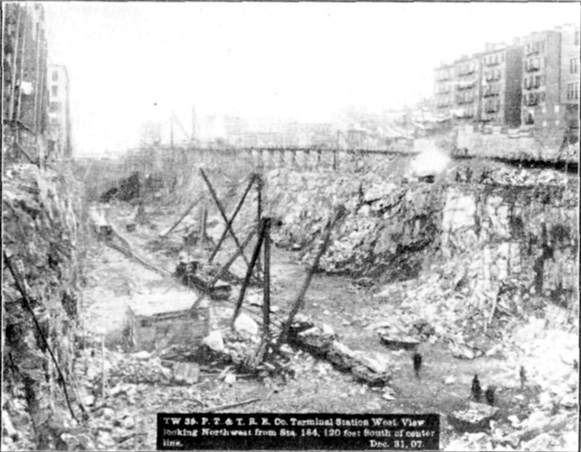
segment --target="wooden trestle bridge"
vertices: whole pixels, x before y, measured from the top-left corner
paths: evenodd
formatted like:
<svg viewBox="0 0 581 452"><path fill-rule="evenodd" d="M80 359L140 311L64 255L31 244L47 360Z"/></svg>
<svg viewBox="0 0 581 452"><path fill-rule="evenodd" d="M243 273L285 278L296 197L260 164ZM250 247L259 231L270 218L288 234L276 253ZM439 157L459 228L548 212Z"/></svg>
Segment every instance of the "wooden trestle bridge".
<svg viewBox="0 0 581 452"><path fill-rule="evenodd" d="M357 169L372 166L379 163L392 160L404 160L414 158L420 152L409 146L396 146L380 148L369 148L351 149L324 147L245 147L223 146L202 146L189 144L172 146L166 145L159 145L154 147L155 151L160 153L178 151L186 152L192 155L199 155L202 160L213 156L234 158L241 157L249 158L254 165L268 168L287 167L307 170L312 169ZM532 167L546 167L570 171L577 171L578 165L578 155L571 155L563 152L553 153L544 156L524 154L512 155L490 155L474 154L464 150L458 150L451 153L450 157L454 159L468 159L495 160L510 164Z"/></svg>

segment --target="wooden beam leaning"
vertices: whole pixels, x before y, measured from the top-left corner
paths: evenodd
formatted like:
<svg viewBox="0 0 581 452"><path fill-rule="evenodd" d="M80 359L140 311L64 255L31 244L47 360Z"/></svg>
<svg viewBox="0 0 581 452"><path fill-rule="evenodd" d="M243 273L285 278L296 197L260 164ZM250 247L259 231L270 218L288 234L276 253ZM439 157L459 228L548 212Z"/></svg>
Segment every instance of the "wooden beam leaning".
<svg viewBox="0 0 581 452"><path fill-rule="evenodd" d="M245 293L251 279L254 266L259 256L262 245L264 239L265 221L264 218L260 223L258 239L249 265L243 282L235 308L231 323L232 329L238 316L243 303Z"/></svg>
<svg viewBox="0 0 581 452"><path fill-rule="evenodd" d="M224 211L224 209L215 191L203 169L200 170L201 175L208 187L211 195L223 219L226 224L226 228L230 233L238 248L241 252L242 257L248 266L250 266L250 264L244 253L241 245L237 237L232 229L228 223L228 219Z"/></svg>
<svg viewBox="0 0 581 452"><path fill-rule="evenodd" d="M165 237L171 233L184 219L189 213L203 198L204 197L200 196L192 202L176 222L166 231L159 234L159 237Z"/></svg>
<svg viewBox="0 0 581 452"><path fill-rule="evenodd" d="M32 158L32 157L16 139L14 142L15 147L23 154L24 154L27 159L32 163L36 163L35 159Z"/></svg>
<svg viewBox="0 0 581 452"><path fill-rule="evenodd" d="M227 222L227 226L223 232L215 248L209 257L208 262L210 264L218 252L229 230L232 226L234 221L242 206L251 187L255 180L255 174L252 174L245 190L242 196L231 217Z"/></svg>
<svg viewBox="0 0 581 452"><path fill-rule="evenodd" d="M263 340L265 341L269 338L270 320L270 247L271 243L270 236L271 218L264 218L264 257L263 300L263 304L262 308L263 312Z"/></svg>
<svg viewBox="0 0 581 452"><path fill-rule="evenodd" d="M332 230L337 223L346 215L346 210L344 206L340 205L327 223L325 234L322 244L314 260L313 264L309 269L306 277L289 315L287 319L281 327L281 332L276 345L280 347L284 342L288 336L289 330L295 316L303 305L305 296L309 286L318 266L320 259L326 250L330 240Z"/></svg>
<svg viewBox="0 0 581 452"><path fill-rule="evenodd" d="M264 182L260 174L256 174L257 201L257 218L256 223L258 227L261 223L263 210L262 191L264 186ZM262 271L260 259L260 255L259 254L256 264L255 264L259 275Z"/></svg>
<svg viewBox="0 0 581 452"><path fill-rule="evenodd" d="M211 281L209 285L210 288L213 288L217 281L221 278L234 262L241 254L241 250L238 249L232 256L228 261L218 272ZM258 229L256 225L248 235L242 244L242 247L244 250L252 238L256 233Z"/></svg>
<svg viewBox="0 0 581 452"><path fill-rule="evenodd" d="M263 291L262 318L263 322L262 329L262 337L258 346L253 355L249 356L246 360L246 364L251 368L256 368L263 360L270 342L270 233L271 219L265 217L262 223L263 227L264 269ZM235 320L234 317L233 324Z"/></svg>

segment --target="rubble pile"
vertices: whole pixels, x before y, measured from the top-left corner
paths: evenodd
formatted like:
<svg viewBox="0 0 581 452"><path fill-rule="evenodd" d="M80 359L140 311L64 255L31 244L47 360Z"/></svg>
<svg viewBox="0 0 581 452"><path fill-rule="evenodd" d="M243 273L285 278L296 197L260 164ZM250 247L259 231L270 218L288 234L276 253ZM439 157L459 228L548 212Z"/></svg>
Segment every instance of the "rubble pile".
<svg viewBox="0 0 581 452"><path fill-rule="evenodd" d="M207 378L203 378L198 366L198 378L194 381L180 381L180 363L169 363L146 352L130 354L101 348L97 337L88 337L89 343L87 347L78 351L74 371L80 383L76 390L76 395L90 415L85 426L63 433L62 438L70 450L96 449L118 450L149 449L147 445L154 441L150 436L154 434L149 427L156 413L169 403L178 411L192 411L216 401L222 404L222 400L201 386L206 383L212 387Z"/></svg>
<svg viewBox="0 0 581 452"><path fill-rule="evenodd" d="M472 182L477 183L496 185L517 186L536 186L541 185L562 186L573 185L573 176L564 172L550 169L520 168L509 167L490 161L486 161L486 164L477 161L459 164L453 171L452 178L455 182L468 183Z"/></svg>
<svg viewBox="0 0 581 452"><path fill-rule="evenodd" d="M500 415L483 425L470 423L471 432L453 440L444 450L464 450L476 448L483 450L491 450L498 448L505 450L573 450L577 449L578 371L574 366L579 355L578 336L550 326L546 318L530 318L527 323L520 325L502 339L516 349L511 350L507 349L505 359L520 363L526 371L526 377L519 382L516 377L516 371L511 375L499 375L495 382L504 388L499 398ZM505 405L504 401L510 393L514 394L512 403ZM455 414L447 417L453 423Z"/></svg>
<svg viewBox="0 0 581 452"><path fill-rule="evenodd" d="M291 326L289 338L290 343L309 352L314 356L327 360L338 368L342 370L351 372L356 378L372 386L389 384L392 375L387 368L387 364L371 357L366 354L352 350L337 340L334 331L327 325L317 325L310 319L303 315L298 315Z"/></svg>

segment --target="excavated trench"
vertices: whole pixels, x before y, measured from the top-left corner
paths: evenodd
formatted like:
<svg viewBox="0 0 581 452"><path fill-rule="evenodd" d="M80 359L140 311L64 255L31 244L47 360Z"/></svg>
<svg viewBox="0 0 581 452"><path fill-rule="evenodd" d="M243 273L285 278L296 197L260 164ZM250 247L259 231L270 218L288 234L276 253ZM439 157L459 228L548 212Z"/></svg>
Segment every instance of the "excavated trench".
<svg viewBox="0 0 581 452"><path fill-rule="evenodd" d="M392 376L389 392L367 387L350 376L304 354L298 359L295 378L280 387L265 401L256 402L248 411L283 411L440 413L445 416L466 406L470 399L470 382L476 373L484 385L497 386L498 422L509 431L515 415L521 422L538 409L546 385L543 358L521 348L522 332L535 327L534 317L545 312L544 328L534 333L534 340L548 339L546 330L571 328L565 317L578 306L575 285L578 233L576 222L577 191L566 174L499 169L494 173L469 169L459 166L449 178L431 183L384 179L377 175L344 175L276 170L265 174L264 213L280 220L273 233L271 300L280 319L288 313L309 265L320 244L323 227L335 204L344 204L349 214L333 232L330 246L307 293L302 313L332 327L341 342L386 364ZM91 286L86 290L87 318L93 331L107 334L111 348L121 343L122 320L127 300L144 293L171 294L175 284L99 243L93 249ZM126 235L135 249L167 271L173 271L184 249L181 235L200 226L197 212L185 218L180 231L162 241L156 236L170 226L182 209L166 205L146 207L148 222ZM415 378L409 351L387 349L378 332L419 337L424 363L419 379ZM124 203L113 202L109 217L120 231L133 221L136 208ZM259 381L241 379L223 391L265 395L265 388ZM254 196L250 196L248 208L244 208L234 226L242 231L255 219ZM216 242L224 230L219 215L209 210L207 234ZM569 336L558 337L566 354L576 353ZM235 249L228 240L216 263L223 263ZM520 364L527 368L529 383L521 388L518 374ZM458 436L444 421L443 445ZM241 278L244 274L244 264L239 258L230 270ZM260 288L250 288L246 299L260 298ZM428 334L422 334L418 325L429 325ZM561 374L569 372L563 362L558 362ZM215 302L217 306L232 306L231 301Z"/></svg>

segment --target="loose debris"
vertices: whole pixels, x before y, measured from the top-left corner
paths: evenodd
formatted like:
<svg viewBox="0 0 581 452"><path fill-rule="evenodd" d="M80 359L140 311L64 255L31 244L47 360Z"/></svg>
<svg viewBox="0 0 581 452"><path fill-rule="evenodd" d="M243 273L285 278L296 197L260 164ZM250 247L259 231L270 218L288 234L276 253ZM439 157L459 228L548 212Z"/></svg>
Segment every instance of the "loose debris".
<svg viewBox="0 0 581 452"><path fill-rule="evenodd" d="M457 429L462 432L475 432L490 429L490 421L498 414L499 408L491 407L478 403L470 402L468 407L466 409L452 413L448 417L449 422Z"/></svg>
<svg viewBox="0 0 581 452"><path fill-rule="evenodd" d="M391 375L386 366L360 352L353 351L337 340L334 332L330 327L323 325L319 327L311 320L304 316L298 315L292 325L289 334L290 343L311 353L318 358L327 360L342 370L349 371L358 379L372 385L384 385L390 382Z"/></svg>

